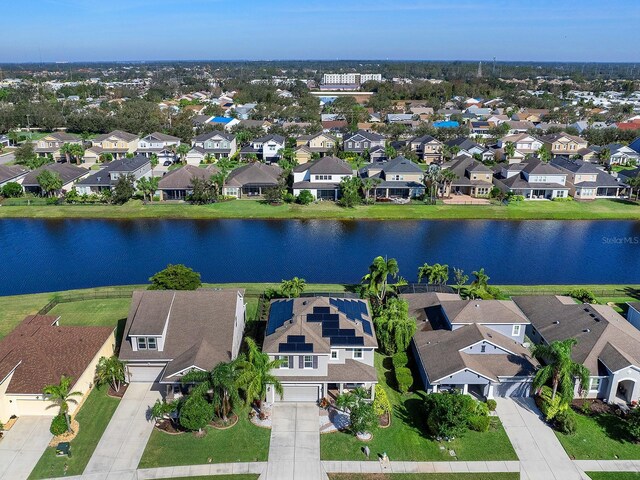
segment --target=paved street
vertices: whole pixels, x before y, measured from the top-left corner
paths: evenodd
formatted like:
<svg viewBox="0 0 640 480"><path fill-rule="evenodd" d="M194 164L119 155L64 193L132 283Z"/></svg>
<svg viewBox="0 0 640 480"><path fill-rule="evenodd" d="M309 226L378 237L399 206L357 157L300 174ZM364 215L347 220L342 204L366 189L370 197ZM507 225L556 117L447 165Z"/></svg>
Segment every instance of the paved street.
<svg viewBox="0 0 640 480"><path fill-rule="evenodd" d="M315 480L322 480L327 479L320 462L320 439L318 417L318 407L314 404L277 403L273 406L272 415L272 427L269 457L266 474L262 476L260 480L292 480L296 479Z"/></svg>
<svg viewBox="0 0 640 480"><path fill-rule="evenodd" d="M533 398L497 398L497 410L496 410L519 459L521 467L521 480L588 480L568 457L553 431L542 419Z"/></svg>
<svg viewBox="0 0 640 480"><path fill-rule="evenodd" d="M53 437L49 431L51 417L24 416L19 418L11 430L4 433L4 437L0 441L0 480L22 480L27 478Z"/></svg>
<svg viewBox="0 0 640 480"><path fill-rule="evenodd" d="M127 478L134 474L153 428L153 422L148 419L147 410L161 397L159 392L151 389L151 383L131 383L128 388L98 444L83 474L83 478L102 478L99 474L109 473L122 479Z"/></svg>

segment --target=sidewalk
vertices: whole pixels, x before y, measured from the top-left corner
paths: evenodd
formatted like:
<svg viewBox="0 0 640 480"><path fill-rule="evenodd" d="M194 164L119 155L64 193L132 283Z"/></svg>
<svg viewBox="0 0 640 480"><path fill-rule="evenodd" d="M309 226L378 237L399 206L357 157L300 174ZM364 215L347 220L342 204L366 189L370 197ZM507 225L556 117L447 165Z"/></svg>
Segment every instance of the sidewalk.
<svg viewBox="0 0 640 480"><path fill-rule="evenodd" d="M0 480L24 480L28 477L53 437L49 430L52 416L25 416L19 418L11 429L5 432L0 444Z"/></svg>
<svg viewBox="0 0 640 480"><path fill-rule="evenodd" d="M607 472L640 472L640 460L574 460L574 464L581 470L587 472L598 472L602 471Z"/></svg>
<svg viewBox="0 0 640 480"><path fill-rule="evenodd" d="M533 398L498 398L496 410L519 459L521 467L521 480L589 480L569 458L553 431L542 419Z"/></svg>
<svg viewBox="0 0 640 480"><path fill-rule="evenodd" d="M462 461L450 462L414 462L392 461L387 463L383 463L376 461L322 461L323 469L328 473L365 473L369 474L402 473L458 473L497 472L520 472L520 463L517 461L476 461L466 462Z"/></svg>

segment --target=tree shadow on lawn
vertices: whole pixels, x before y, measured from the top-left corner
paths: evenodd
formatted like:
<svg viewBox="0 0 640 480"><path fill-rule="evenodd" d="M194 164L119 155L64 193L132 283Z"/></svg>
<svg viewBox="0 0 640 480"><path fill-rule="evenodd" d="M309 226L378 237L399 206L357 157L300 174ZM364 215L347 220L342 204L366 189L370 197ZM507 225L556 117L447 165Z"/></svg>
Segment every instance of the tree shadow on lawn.
<svg viewBox="0 0 640 480"><path fill-rule="evenodd" d="M625 294L630 297L640 300L640 289L636 288L629 287L625 287L624 290Z"/></svg>
<svg viewBox="0 0 640 480"><path fill-rule="evenodd" d="M592 417L598 425L602 428L609 439L622 443L627 443L636 444L635 440L630 435L628 431L625 427L625 420L613 414L607 413L593 415Z"/></svg>
<svg viewBox="0 0 640 480"><path fill-rule="evenodd" d="M432 438L428 432L425 419L424 403L426 396L426 392L418 392L413 396L408 398L399 405L394 406L394 410L395 416L400 420L408 427L419 433L421 437L432 440Z"/></svg>
<svg viewBox="0 0 640 480"><path fill-rule="evenodd" d="M384 373L385 383L390 387L395 390L397 390L397 385L393 369L392 358L390 357L385 357L382 361L382 365L385 370Z"/></svg>

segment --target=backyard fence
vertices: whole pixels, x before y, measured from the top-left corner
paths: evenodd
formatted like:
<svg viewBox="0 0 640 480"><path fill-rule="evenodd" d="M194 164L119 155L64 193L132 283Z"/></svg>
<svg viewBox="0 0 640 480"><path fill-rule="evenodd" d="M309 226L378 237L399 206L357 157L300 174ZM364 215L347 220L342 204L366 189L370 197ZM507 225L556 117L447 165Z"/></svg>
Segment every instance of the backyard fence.
<svg viewBox="0 0 640 480"><path fill-rule="evenodd" d="M65 303L88 300L103 299L126 298L130 298L136 286L130 288L108 289L103 289L93 292L66 292L54 294L54 295L50 301L38 311L38 315L45 315L51 311L55 306L61 303Z"/></svg>

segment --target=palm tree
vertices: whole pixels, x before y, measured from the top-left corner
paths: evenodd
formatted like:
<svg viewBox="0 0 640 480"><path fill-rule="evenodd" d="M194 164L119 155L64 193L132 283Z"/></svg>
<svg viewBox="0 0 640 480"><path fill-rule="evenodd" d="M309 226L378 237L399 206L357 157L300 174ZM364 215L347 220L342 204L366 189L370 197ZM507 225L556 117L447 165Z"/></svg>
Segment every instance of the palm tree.
<svg viewBox="0 0 640 480"><path fill-rule="evenodd" d="M150 157L151 171L153 176L153 171L155 167L159 164L159 159L157 154L153 153Z"/></svg>
<svg viewBox="0 0 640 480"><path fill-rule="evenodd" d="M125 368L124 363L116 356L114 355L110 357L101 357L97 365L95 377L96 383L98 385L110 384L115 391L118 392L121 385L125 380Z"/></svg>
<svg viewBox="0 0 640 480"><path fill-rule="evenodd" d="M609 148L602 148L598 154L598 158L600 159L603 164L607 164L611 156L611 152Z"/></svg>
<svg viewBox="0 0 640 480"><path fill-rule="evenodd" d="M113 160L113 156L112 154L107 152L108 153L101 153L99 157L99 161L103 163L107 163L112 161Z"/></svg>
<svg viewBox="0 0 640 480"><path fill-rule="evenodd" d="M485 272L483 267L477 271L473 271L472 274L475 278L471 284L472 287L484 289L488 286L488 282L490 278Z"/></svg>
<svg viewBox="0 0 640 480"><path fill-rule="evenodd" d="M69 152L69 153L73 159L74 158L77 165L81 163L83 156L84 158L85 151L84 147L79 144L75 143L70 145Z"/></svg>
<svg viewBox="0 0 640 480"><path fill-rule="evenodd" d="M438 187L442 181L442 175L441 168L437 165L431 164L425 173L424 180L425 186L429 193L431 203L435 203L437 196Z"/></svg>
<svg viewBox="0 0 640 480"><path fill-rule="evenodd" d="M176 148L176 152L179 156L181 163L185 163L185 158L187 154L190 151L190 147L186 144L181 144Z"/></svg>
<svg viewBox="0 0 640 480"><path fill-rule="evenodd" d="M420 267L418 269L418 282L419 284L422 280L424 278L428 279L429 278L432 267L432 266L426 263L425 263Z"/></svg>
<svg viewBox="0 0 640 480"><path fill-rule="evenodd" d="M378 178L372 178L368 177L363 179L362 180L362 186L363 194L365 198L365 202L368 203L370 195L371 190L380 183L382 180Z"/></svg>
<svg viewBox="0 0 640 480"><path fill-rule="evenodd" d="M352 159L352 164L354 168L356 171L356 176L358 177L362 176L360 174L360 169L366 164L365 159L361 156L359 155Z"/></svg>
<svg viewBox="0 0 640 480"><path fill-rule="evenodd" d="M441 178L444 185L443 191L447 193L447 197L450 197L451 190L451 186L454 180L459 178L457 174L453 170L449 169L442 169L441 172Z"/></svg>
<svg viewBox="0 0 640 480"><path fill-rule="evenodd" d="M71 144L69 143L64 143L60 148L60 153L64 155L66 163L70 163L71 151Z"/></svg>
<svg viewBox="0 0 640 480"><path fill-rule="evenodd" d="M212 401L217 416L227 423L229 414L233 411L234 406L240 403L238 380L240 372L240 364L242 356L230 362L222 362L217 365L210 371L192 371L184 375L181 380L184 383L195 383L199 384L194 388L194 393L200 393L205 394L211 390L213 394Z"/></svg>
<svg viewBox="0 0 640 480"><path fill-rule="evenodd" d="M141 177L137 182L137 188L143 193L143 197L146 201L147 195L152 203L153 201L153 197L158 188L159 182L159 177L153 177L149 178L145 177Z"/></svg>
<svg viewBox="0 0 640 480"><path fill-rule="evenodd" d="M558 394L563 402L569 403L573 399L576 379L579 381L578 388L581 395L588 389L590 372L584 365L574 362L571 355L573 347L578 343L576 339L570 337L569 339L553 342L547 345L541 344L534 346L533 353L539 360L543 361L546 365L537 371L533 381L532 386L538 391L551 380L552 392L552 400Z"/></svg>
<svg viewBox="0 0 640 480"><path fill-rule="evenodd" d="M399 269L397 261L395 258L388 259L378 255L373 261L369 268L369 273L362 278L362 282L367 284L367 290L370 295L377 299L378 305L382 305L384 302L388 287L388 279L390 275L394 279L398 278Z"/></svg>
<svg viewBox="0 0 640 480"><path fill-rule="evenodd" d="M73 403L77 404L77 401L70 397L77 396L82 396L82 393L77 391L73 392L70 391L71 387L72 378L64 375L62 375L59 384L45 386L42 393L51 401L59 407L59 413L64 415L67 425L67 431L71 432L71 423L69 413L69 403Z"/></svg>
<svg viewBox="0 0 640 480"><path fill-rule="evenodd" d="M306 281L302 278L294 277L290 280L282 280L281 287L280 289L282 294L289 298L295 298L299 297L304 290L306 286Z"/></svg>
<svg viewBox="0 0 640 480"><path fill-rule="evenodd" d="M252 338L248 337L244 339L248 349L246 358L242 357L239 362L240 373L237 380L239 387L244 390L247 402L257 402L259 406L266 396L267 386L271 385L277 394L282 398L284 391L279 379L270 372L281 367L286 360L282 359L275 360L271 360L268 354L262 352Z"/></svg>
<svg viewBox="0 0 640 480"><path fill-rule="evenodd" d="M515 154L516 150L515 144L513 142L507 141L509 142L506 142L503 148L505 155L506 159L513 158Z"/></svg>
<svg viewBox="0 0 640 480"><path fill-rule="evenodd" d="M541 161L545 162L545 163L550 161L552 155L548 148L544 146L542 146L538 149L537 154Z"/></svg>

